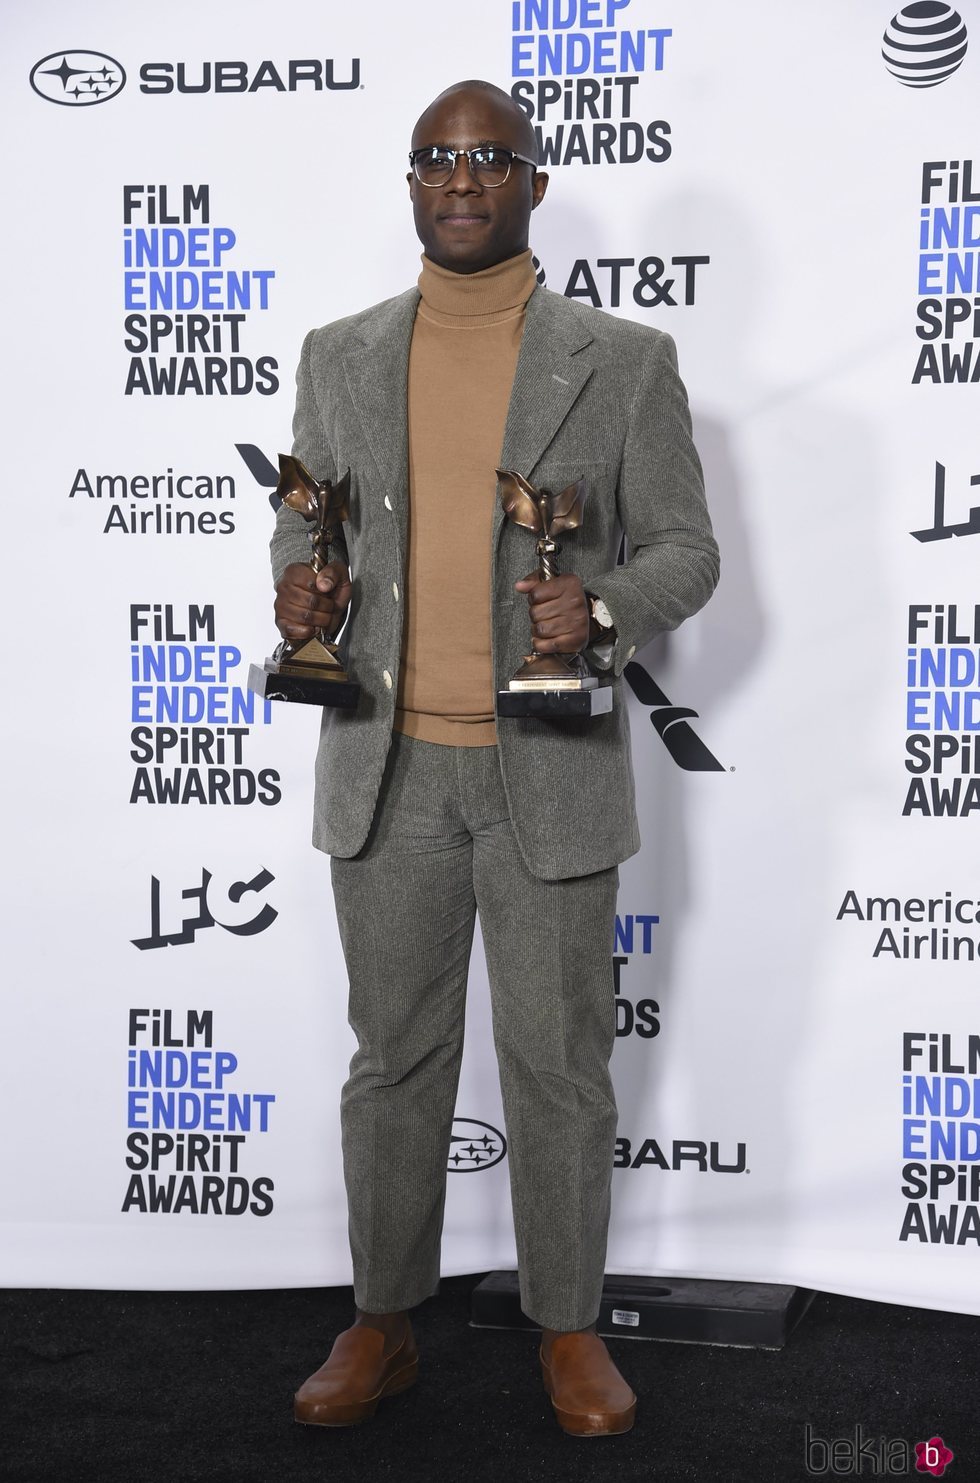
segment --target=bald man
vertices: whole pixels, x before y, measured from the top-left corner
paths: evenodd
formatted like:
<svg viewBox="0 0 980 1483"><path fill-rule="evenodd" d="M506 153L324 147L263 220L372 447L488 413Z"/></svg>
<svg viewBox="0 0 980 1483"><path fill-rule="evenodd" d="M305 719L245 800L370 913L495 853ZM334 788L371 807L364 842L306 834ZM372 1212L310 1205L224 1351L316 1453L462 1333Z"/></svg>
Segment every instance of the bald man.
<svg viewBox="0 0 980 1483"><path fill-rule="evenodd" d="M503 90L474 80L446 89L422 114L413 133L408 184L423 255L418 288L306 336L298 374L293 450L320 480L352 471L350 517L330 563L313 578L304 521L283 507L272 544L277 623L284 637L304 641L319 627L335 632L362 695L356 712L325 709L317 763L313 844L328 852L357 1045L340 1103L357 1317L294 1399L298 1421L340 1427L372 1417L381 1399L412 1386L419 1370L409 1311L438 1289L447 1160L462 1048L467 968L477 912L485 945L505 1121L523 1311L542 1328L541 1370L559 1425L572 1436L622 1433L633 1425L636 1400L595 1331L603 1278L617 1112L608 1067L615 1034L612 947L619 863L639 848L621 671L639 646L696 611L712 593L719 566L671 337L588 309L538 287L528 247L529 220L548 190L530 121ZM585 652L613 685L612 711L579 723L495 718L495 698L526 653L529 625L538 654ZM528 575L529 538L503 518L495 495L498 466L554 490L586 478L585 522L563 552L564 573L546 583ZM624 532L630 559L616 566Z"/></svg>

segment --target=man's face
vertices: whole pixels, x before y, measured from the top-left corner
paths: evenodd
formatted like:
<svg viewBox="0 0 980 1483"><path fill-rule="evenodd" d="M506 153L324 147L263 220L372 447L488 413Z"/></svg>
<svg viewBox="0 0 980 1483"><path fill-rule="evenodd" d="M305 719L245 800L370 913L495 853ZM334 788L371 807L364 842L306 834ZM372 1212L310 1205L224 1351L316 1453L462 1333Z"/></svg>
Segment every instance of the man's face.
<svg viewBox="0 0 980 1483"><path fill-rule="evenodd" d="M429 259L450 271L468 275L494 265L527 250L530 212L544 197L548 176L515 159L504 186L485 188L473 180L466 157L459 157L452 177L440 187L423 186L410 171L408 178L416 230ZM421 117L412 137L412 149L438 145L461 150L491 143L526 155L529 151L520 120L504 102L483 90L457 91L434 103Z"/></svg>

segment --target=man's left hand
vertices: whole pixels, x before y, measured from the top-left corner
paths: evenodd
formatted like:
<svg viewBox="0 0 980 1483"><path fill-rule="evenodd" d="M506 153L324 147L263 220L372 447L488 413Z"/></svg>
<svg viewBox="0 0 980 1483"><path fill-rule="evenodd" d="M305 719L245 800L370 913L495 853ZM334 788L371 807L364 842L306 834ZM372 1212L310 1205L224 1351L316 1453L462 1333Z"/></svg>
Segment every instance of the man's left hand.
<svg viewBox="0 0 980 1483"><path fill-rule="evenodd" d="M581 580L576 574L567 573L543 582L536 572L515 584L515 590L528 594L532 631L532 646L536 653L574 653L585 647L590 633L590 609Z"/></svg>

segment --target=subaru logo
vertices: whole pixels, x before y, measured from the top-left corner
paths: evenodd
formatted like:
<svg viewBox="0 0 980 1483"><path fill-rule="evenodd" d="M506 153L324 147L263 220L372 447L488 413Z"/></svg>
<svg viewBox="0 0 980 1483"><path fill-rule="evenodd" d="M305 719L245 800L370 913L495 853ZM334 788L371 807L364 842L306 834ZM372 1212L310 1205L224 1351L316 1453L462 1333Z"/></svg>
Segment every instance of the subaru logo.
<svg viewBox="0 0 980 1483"><path fill-rule="evenodd" d="M48 101L67 106L88 106L109 100L120 92L126 81L126 74L120 63L104 53L85 50L67 50L53 53L36 63L30 75L31 86L37 94Z"/></svg>
<svg viewBox="0 0 980 1483"><path fill-rule="evenodd" d="M502 1133L482 1121L468 1118L457 1117L453 1120L447 1168L449 1172L470 1172L492 1167L503 1159L506 1153L506 1141Z"/></svg>

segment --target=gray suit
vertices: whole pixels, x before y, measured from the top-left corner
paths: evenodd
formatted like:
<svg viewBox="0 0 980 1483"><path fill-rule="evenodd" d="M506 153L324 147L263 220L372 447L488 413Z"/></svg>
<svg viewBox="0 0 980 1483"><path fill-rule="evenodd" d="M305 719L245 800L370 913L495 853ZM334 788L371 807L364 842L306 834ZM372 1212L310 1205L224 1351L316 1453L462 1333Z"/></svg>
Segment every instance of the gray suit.
<svg viewBox="0 0 980 1483"><path fill-rule="evenodd" d="M545 1328L576 1330L595 1321L601 1294L616 1114L608 1063L615 1035L611 951L619 863L639 848L626 712L618 677L637 647L702 606L713 589L719 567L671 337L592 311L538 288L528 303L500 463L556 490L584 474L588 485L584 524L564 540L560 565L606 602L616 626L613 712L579 724L501 719L496 746L453 748L392 736L402 627L408 516L407 370L418 292L410 292L307 336L298 374L294 451L319 479L352 470L350 518L345 531L354 594L341 648L363 691L356 713L325 710L317 759L314 844L330 853L336 910L350 979L350 1019L359 1043L341 1103L356 1301L363 1311L388 1312L411 1308L438 1285L446 1165L461 1055L467 969L476 913L483 928L505 1116L523 1309ZM492 530L492 640L496 684L503 687L529 647L528 603L513 585L533 566L533 541L496 509ZM305 522L284 507L273 540L274 574L309 555ZM630 559L615 566L624 531Z"/></svg>
<svg viewBox="0 0 980 1483"><path fill-rule="evenodd" d="M584 526L564 539L560 569L578 573L587 589L606 601L618 633L612 668L618 676L634 652L658 632L674 628L708 600L718 576L718 554L705 504L700 465L690 435L690 418L670 336L583 307L539 287L529 300L500 463L556 490L584 474L588 485ZM356 713L325 710L316 773L314 844L334 856L353 857L367 838L390 744L404 607L393 594L403 589L408 511L406 386L409 348L419 294L415 289L361 313L310 333L303 345L294 428L294 451L320 479L352 470L351 518L346 533L353 574L351 615L342 648L363 692ZM580 728L509 719L497 727L500 762L513 825L530 872L547 880L578 876L618 864L639 849L625 704L617 684L613 712ZM535 564L529 534L504 520L498 507L493 523L492 626L496 685L504 686L529 648L528 601L512 589ZM303 518L283 508L272 544L275 581L288 563L309 559ZM623 530L631 552L627 565L615 567Z"/></svg>

